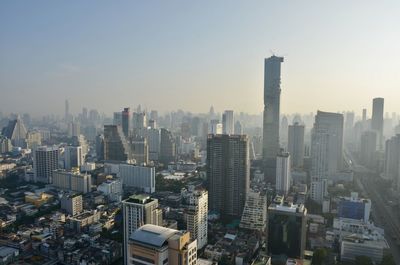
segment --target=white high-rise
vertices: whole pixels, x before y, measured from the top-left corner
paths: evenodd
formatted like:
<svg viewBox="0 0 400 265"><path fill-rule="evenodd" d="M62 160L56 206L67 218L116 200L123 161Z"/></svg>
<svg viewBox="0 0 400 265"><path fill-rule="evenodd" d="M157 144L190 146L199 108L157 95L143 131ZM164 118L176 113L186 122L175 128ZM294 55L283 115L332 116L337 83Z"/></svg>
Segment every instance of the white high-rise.
<svg viewBox="0 0 400 265"><path fill-rule="evenodd" d="M291 183L290 154L286 152L282 152L277 155L276 178L276 189L279 194L283 194L285 195L289 192Z"/></svg>
<svg viewBox="0 0 400 265"><path fill-rule="evenodd" d="M64 149L64 168L68 170L70 170L75 167L79 168L80 166L84 164L85 160L85 157L83 151L82 146L66 146Z"/></svg>
<svg viewBox="0 0 400 265"><path fill-rule="evenodd" d="M211 120L210 123L208 133L210 134L219 135L217 134L222 134L223 132L223 125L218 121L220 120Z"/></svg>
<svg viewBox="0 0 400 265"><path fill-rule="evenodd" d="M222 120L223 134L234 134L234 114L233 110L227 110L223 113Z"/></svg>
<svg viewBox="0 0 400 265"><path fill-rule="evenodd" d="M52 183L53 171L58 168L59 156L59 151L58 147L51 147L43 146L34 151L34 157L34 163L33 163L35 182Z"/></svg>
<svg viewBox="0 0 400 265"><path fill-rule="evenodd" d="M197 239L198 249L204 248L207 244L208 228L207 216L208 210L208 192L205 190L195 190L189 187L189 190L182 191L182 196L184 201L185 207L185 216L187 227L187 229L190 233L192 241Z"/></svg>

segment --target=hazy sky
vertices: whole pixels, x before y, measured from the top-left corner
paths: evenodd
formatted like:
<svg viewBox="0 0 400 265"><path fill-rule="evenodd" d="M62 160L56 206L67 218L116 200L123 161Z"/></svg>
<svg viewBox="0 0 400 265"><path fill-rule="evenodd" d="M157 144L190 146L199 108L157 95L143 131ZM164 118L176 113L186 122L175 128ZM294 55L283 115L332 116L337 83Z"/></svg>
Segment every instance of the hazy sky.
<svg viewBox="0 0 400 265"><path fill-rule="evenodd" d="M205 113L213 104L218 112L226 108L258 114L263 108L263 59L274 53L285 56L282 72L282 86L281 109L283 113L302 112L355 110L359 115L363 107L370 109L373 97L385 97L385 111L400 111L400 1L337 0L333 1L183 1L52 1L31 1L5 0L0 2L0 112L30 112L34 114L63 113L65 98L69 98L72 111L76 113L84 106L111 113L125 106L141 106L161 111L181 109Z"/></svg>

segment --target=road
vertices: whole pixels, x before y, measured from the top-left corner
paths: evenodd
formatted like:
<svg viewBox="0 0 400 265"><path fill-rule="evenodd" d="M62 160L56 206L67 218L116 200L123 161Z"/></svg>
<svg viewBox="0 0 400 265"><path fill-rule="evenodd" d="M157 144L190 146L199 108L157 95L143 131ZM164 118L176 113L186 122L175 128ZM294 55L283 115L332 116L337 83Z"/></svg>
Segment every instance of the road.
<svg viewBox="0 0 400 265"><path fill-rule="evenodd" d="M400 244L400 223L398 217L393 211L390 205L382 198L382 194L377 189L376 180L380 179L380 176L376 173L372 172L361 165L358 165L350 154L346 151L346 159L349 159L348 163L352 165L354 173L355 180L358 186L368 198L370 198L372 202L372 209L371 214L376 226L384 228L385 232L385 238L388 243L396 264L400 264Z"/></svg>

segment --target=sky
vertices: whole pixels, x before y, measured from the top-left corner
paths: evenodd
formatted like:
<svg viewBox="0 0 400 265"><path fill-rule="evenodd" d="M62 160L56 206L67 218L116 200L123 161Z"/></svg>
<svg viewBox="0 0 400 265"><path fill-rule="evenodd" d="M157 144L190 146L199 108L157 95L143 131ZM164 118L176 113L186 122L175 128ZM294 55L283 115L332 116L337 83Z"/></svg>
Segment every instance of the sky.
<svg viewBox="0 0 400 265"><path fill-rule="evenodd" d="M207 1L162 0L156 1L92 1L34 1L0 0L0 112L26 112L36 115L53 113L62 114L64 110L64 100L69 99L72 113L80 112L83 107L94 108L106 113L120 110L126 106L135 107L139 104L144 108L165 111L182 109L194 112L207 112L212 104L218 112L228 109L259 114L263 109L263 59L274 54L285 57L282 69L281 113L309 113L317 110L338 111L353 110L360 116L362 108L367 108L370 116L373 97L385 97L385 112L400 112L400 1L337 0L333 1L277 1Z"/></svg>

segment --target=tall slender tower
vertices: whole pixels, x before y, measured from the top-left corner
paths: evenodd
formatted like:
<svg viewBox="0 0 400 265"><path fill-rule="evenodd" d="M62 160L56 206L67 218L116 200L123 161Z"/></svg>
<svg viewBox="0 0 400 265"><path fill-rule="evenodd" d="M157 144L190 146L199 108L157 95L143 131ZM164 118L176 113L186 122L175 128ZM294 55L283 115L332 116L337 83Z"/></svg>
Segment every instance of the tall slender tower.
<svg viewBox="0 0 400 265"><path fill-rule="evenodd" d="M280 113L280 96L281 90L280 86L281 80L281 64L285 59L282 57L272 56L272 57L265 59L264 80L264 96L263 141L263 149L264 171L265 178L267 182L274 183L276 174L276 157L280 150L279 139Z"/></svg>
<svg viewBox="0 0 400 265"><path fill-rule="evenodd" d="M65 101L65 121L68 121L70 116L69 109L69 102L67 98Z"/></svg>
<svg viewBox="0 0 400 265"><path fill-rule="evenodd" d="M384 120L383 122L384 106L384 99L382 98L374 98L373 101L373 106L371 124L371 129L377 132L378 138L378 140L377 144L378 150L383 150L383 126Z"/></svg>
<svg viewBox="0 0 400 265"><path fill-rule="evenodd" d="M130 136L129 135L130 125L130 108L124 108L121 115L122 115L122 129L125 136L126 137Z"/></svg>

